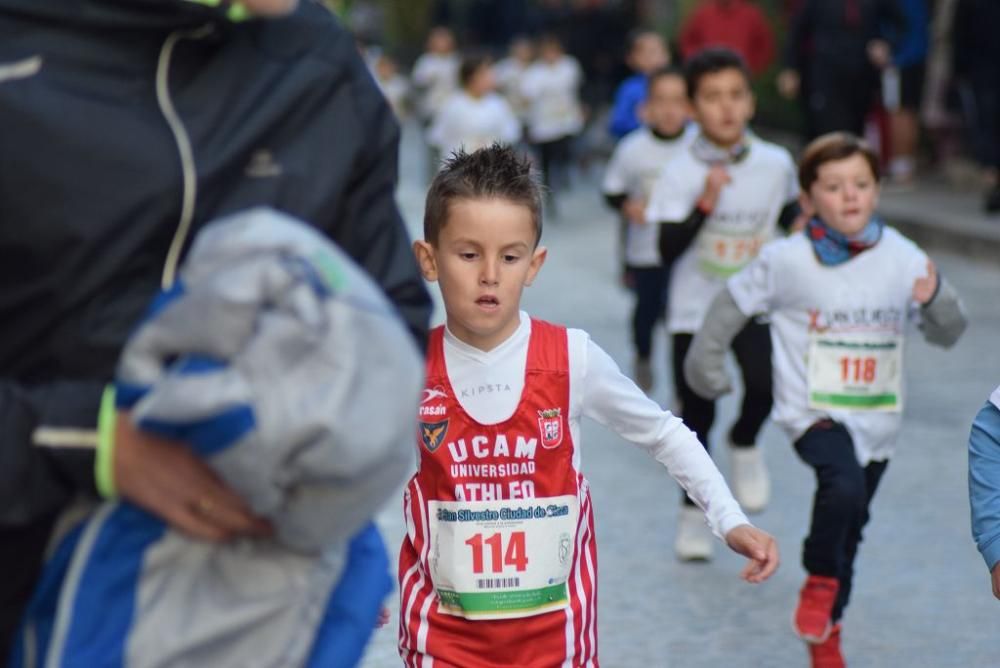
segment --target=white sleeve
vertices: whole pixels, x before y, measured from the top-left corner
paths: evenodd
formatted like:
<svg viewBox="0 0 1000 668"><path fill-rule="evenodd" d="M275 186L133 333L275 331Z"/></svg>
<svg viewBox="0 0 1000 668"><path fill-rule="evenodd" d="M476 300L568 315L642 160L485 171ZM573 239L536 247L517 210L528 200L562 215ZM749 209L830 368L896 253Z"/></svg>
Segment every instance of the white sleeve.
<svg viewBox="0 0 1000 668"><path fill-rule="evenodd" d="M582 382L582 414L613 430L623 438L648 451L652 457L662 464L704 512L715 535L722 538L735 527L749 522L731 493L723 477L693 432L683 424L681 419L663 410L622 373L615 362L595 343L588 338Z"/></svg>
<svg viewBox="0 0 1000 668"><path fill-rule="evenodd" d="M540 91L541 82L538 69L534 66L530 66L525 72L520 83L521 95L527 99L532 100L539 95Z"/></svg>
<svg viewBox="0 0 1000 668"><path fill-rule="evenodd" d="M774 268L775 258L781 248L787 245L786 240L777 240L764 245L757 257L741 270L728 279L727 287L740 311L747 316L770 312L775 308L775 295Z"/></svg>
<svg viewBox="0 0 1000 668"><path fill-rule="evenodd" d="M618 142L607 165L602 186L603 193L607 195L617 195L626 194L628 190L628 176L626 164L627 162L626 138Z"/></svg>
<svg viewBox="0 0 1000 668"><path fill-rule="evenodd" d="M785 198L781 205L786 205L791 202L797 200L799 196L800 190L797 171L795 163L790 154L786 150L782 153L786 163L786 168L788 177L786 189Z"/></svg>
<svg viewBox="0 0 1000 668"><path fill-rule="evenodd" d="M502 122L502 126L498 138L504 142L514 144L521 139L522 131L520 122L509 103L503 97L498 97L498 106Z"/></svg>
<svg viewBox="0 0 1000 668"><path fill-rule="evenodd" d="M687 187L681 181L675 169L670 169L671 163L667 163L662 170L653 188L645 211L646 223L656 224L668 221L679 222L687 218L696 204L698 193L691 193Z"/></svg>
<svg viewBox="0 0 1000 668"><path fill-rule="evenodd" d="M411 74L411 79L415 86L422 87L427 86L432 82L433 76L433 65L430 59L425 56L422 56L417 59Z"/></svg>

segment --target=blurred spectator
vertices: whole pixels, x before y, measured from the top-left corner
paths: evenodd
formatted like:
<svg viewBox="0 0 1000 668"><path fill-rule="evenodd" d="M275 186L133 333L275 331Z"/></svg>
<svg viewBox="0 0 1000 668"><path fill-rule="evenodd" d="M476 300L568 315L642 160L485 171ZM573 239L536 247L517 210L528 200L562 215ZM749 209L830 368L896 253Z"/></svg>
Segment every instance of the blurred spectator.
<svg viewBox="0 0 1000 668"><path fill-rule="evenodd" d="M646 98L648 86L648 76L653 72L669 64L670 58L663 38L655 31L640 29L628 35L626 62L634 74L621 83L616 92L608 128L610 134L618 140L643 124L638 116L638 109Z"/></svg>
<svg viewBox="0 0 1000 668"><path fill-rule="evenodd" d="M428 35L425 52L416 60L411 76L411 81L421 94L418 109L423 123L429 123L451 95L458 87L458 72L460 65L460 57L456 50L454 35L447 27L439 26L432 29Z"/></svg>
<svg viewBox="0 0 1000 668"><path fill-rule="evenodd" d="M514 39L509 46L508 55L496 64L494 71L498 88L505 97L521 121L527 122L528 103L521 90L522 81L525 73L534 59L534 47L532 43L527 37L519 36Z"/></svg>
<svg viewBox="0 0 1000 668"><path fill-rule="evenodd" d="M878 72L891 62L891 50L885 34L890 30L899 35L907 24L895 0L804 0L790 22L783 70L777 80L780 92L787 97L800 97L805 113L807 138L812 138L833 131L846 131L859 135L864 135L865 118L872 105L879 81Z"/></svg>
<svg viewBox="0 0 1000 668"><path fill-rule="evenodd" d="M971 142L977 157L991 172L992 185L985 202L985 210L990 213L1000 212L1000 114L1000 32L1000 3L995 0L959 0L954 19L954 73L961 86L968 91L970 124L973 131Z"/></svg>
<svg viewBox="0 0 1000 668"><path fill-rule="evenodd" d="M491 61L485 55L467 56L460 67L460 81L462 89L450 97L436 116L428 133L428 143L437 149L442 157L447 157L461 147L470 152L486 147L496 141L513 144L521 138L521 124L507 101L495 91L495 78Z"/></svg>
<svg viewBox="0 0 1000 668"><path fill-rule="evenodd" d="M912 183L916 167L916 156L919 133L919 112L923 94L927 58L929 50L929 14L926 0L899 0L899 5L906 19L906 29L893 40L895 46L890 70L892 76L884 78L885 88L894 87L898 90L883 90L883 102L891 114L891 158L889 162L889 177L895 183Z"/></svg>
<svg viewBox="0 0 1000 668"><path fill-rule="evenodd" d="M579 99L579 88L582 82L582 71L576 59L566 54L558 38L549 34L539 41L539 58L525 72L522 84L522 92L529 104L528 121L529 140L534 146L540 160L545 184L547 188L550 206L554 206L554 195L557 185L562 186L567 180L571 141L583 128L583 113Z"/></svg>
<svg viewBox="0 0 1000 668"><path fill-rule="evenodd" d="M410 85L407 78L399 73L396 61L385 54L380 54L375 61L374 72L376 82L385 96L397 118L401 120L408 116Z"/></svg>
<svg viewBox="0 0 1000 668"><path fill-rule="evenodd" d="M936 0L930 30L930 47L927 62L921 113L922 125L930 141L933 159L947 169L955 164L951 161L959 151L958 130L960 122L953 78L953 46L952 42L953 22L957 0Z"/></svg>
<svg viewBox="0 0 1000 668"><path fill-rule="evenodd" d="M759 75L770 66L774 58L774 36L764 12L751 0L701 0L684 22L679 33L679 46L684 59L705 48L715 46L725 46L739 53L744 59L754 75Z"/></svg>

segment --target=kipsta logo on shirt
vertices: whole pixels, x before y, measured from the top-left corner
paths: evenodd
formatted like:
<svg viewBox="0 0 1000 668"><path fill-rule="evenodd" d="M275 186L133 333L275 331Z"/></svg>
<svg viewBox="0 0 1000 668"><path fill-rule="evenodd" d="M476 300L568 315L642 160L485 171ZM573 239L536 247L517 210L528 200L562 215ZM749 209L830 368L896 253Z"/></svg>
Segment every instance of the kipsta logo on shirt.
<svg viewBox="0 0 1000 668"><path fill-rule="evenodd" d="M431 423L425 422L419 422L421 440L429 452L433 453L441 445L447 433L449 420L446 420Z"/></svg>
<svg viewBox="0 0 1000 668"><path fill-rule="evenodd" d="M560 408L552 408L554 409L538 410L538 416L539 431L543 447L549 449L555 448L561 444L563 437L563 421Z"/></svg>

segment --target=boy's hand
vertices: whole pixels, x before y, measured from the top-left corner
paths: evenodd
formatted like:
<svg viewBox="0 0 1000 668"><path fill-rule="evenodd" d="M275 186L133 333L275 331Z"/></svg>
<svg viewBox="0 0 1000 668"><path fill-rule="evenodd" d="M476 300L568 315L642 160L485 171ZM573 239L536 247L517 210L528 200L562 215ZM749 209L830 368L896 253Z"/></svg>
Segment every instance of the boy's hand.
<svg viewBox="0 0 1000 668"><path fill-rule="evenodd" d="M646 201L639 199L627 198L622 205L621 211L626 219L632 223L641 224L645 224L645 215Z"/></svg>
<svg viewBox="0 0 1000 668"><path fill-rule="evenodd" d="M937 291L939 278L933 261L928 259L927 266L928 274L924 277L916 279L913 286L912 295L913 299L923 306L929 303Z"/></svg>
<svg viewBox="0 0 1000 668"><path fill-rule="evenodd" d="M706 177L705 186L704 190L699 200L700 206L704 209L710 211L715 207L723 187L732 181L725 166L720 164L716 164L711 167Z"/></svg>
<svg viewBox="0 0 1000 668"><path fill-rule="evenodd" d="M748 524L743 524L731 530L725 537L728 546L734 551L748 558L750 561L741 573L741 577L748 582L756 584L765 581L775 572L779 564L779 554L777 545L773 537L769 534Z"/></svg>
<svg viewBox="0 0 1000 668"><path fill-rule="evenodd" d="M137 429L126 414L119 413L116 420L113 455L114 480L120 495L194 538L212 541L223 541L240 536L263 536L272 532L268 522L252 513L244 501L225 484L208 465L183 444L155 436Z"/></svg>
<svg viewBox="0 0 1000 668"><path fill-rule="evenodd" d="M776 82L779 93L785 98L790 99L797 97L800 89L800 75L794 69L784 69L777 76Z"/></svg>

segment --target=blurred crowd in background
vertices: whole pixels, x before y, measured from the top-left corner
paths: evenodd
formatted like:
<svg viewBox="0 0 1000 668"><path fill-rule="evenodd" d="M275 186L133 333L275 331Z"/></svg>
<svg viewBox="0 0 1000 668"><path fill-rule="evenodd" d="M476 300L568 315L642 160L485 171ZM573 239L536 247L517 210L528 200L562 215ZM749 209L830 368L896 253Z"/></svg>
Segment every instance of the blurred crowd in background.
<svg viewBox="0 0 1000 668"><path fill-rule="evenodd" d="M917 178L944 179L950 186L983 191L986 212L1000 212L1000 39L1000 3L995 0L416 0L404 3L381 0L329 0L331 7L352 27L373 74L402 120L423 123L433 159L454 147L455 119L477 119L482 136L533 146L550 188L557 191L569 163L586 169L592 160L607 157L616 141L639 122L622 118L620 104L642 94L645 75L668 63L681 64L684 58L706 46L727 46L742 54L753 74L757 102L756 129L795 149L804 141L832 130L847 130L866 137L879 150L891 187L911 188ZM504 112L509 106L516 123Z"/></svg>

